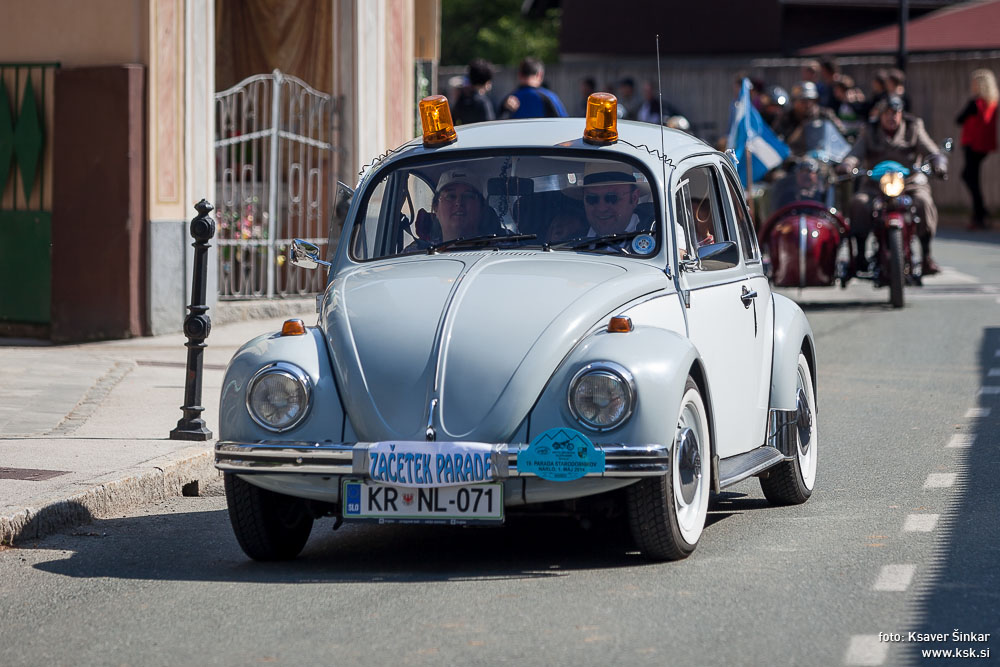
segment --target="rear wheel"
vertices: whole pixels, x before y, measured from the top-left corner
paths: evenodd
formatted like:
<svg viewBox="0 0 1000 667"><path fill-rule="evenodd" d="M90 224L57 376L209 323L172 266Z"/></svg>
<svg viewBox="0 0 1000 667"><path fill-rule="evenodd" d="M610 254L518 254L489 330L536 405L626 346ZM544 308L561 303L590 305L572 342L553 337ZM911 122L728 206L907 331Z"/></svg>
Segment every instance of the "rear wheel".
<svg viewBox="0 0 1000 667"><path fill-rule="evenodd" d="M816 415L816 400L809 366L805 355L800 352L797 365L796 394L797 421L795 430L796 446L796 458L781 463L769 470L767 476L759 478L762 490L768 501L777 505L801 504L810 497L815 483L818 453L818 443Z"/></svg>
<svg viewBox="0 0 1000 667"><path fill-rule="evenodd" d="M710 487L710 440L706 408L694 379L688 378L679 410L672 449L670 472L660 477L645 479L627 488L630 528L637 545L646 557L655 560L676 560L684 558L694 551L706 522Z"/></svg>
<svg viewBox="0 0 1000 667"><path fill-rule="evenodd" d="M312 529L313 519L303 500L273 492L250 484L233 473L226 473L224 479L229 517L236 537L243 551L251 558L262 561L285 560L296 557L302 550Z"/></svg>
<svg viewBox="0 0 1000 667"><path fill-rule="evenodd" d="M893 307L898 308L903 307L904 303L903 285L904 281L904 256L903 251L902 228L893 227L888 230L889 258L889 270L890 302Z"/></svg>

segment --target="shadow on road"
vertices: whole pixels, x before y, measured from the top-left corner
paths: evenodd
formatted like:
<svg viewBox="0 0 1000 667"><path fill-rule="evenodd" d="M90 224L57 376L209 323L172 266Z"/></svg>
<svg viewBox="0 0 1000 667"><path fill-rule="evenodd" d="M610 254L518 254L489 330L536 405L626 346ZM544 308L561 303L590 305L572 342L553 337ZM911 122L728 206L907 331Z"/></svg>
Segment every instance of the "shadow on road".
<svg viewBox="0 0 1000 667"><path fill-rule="evenodd" d="M989 649L993 659L1000 654L1000 523L997 508L997 476L1000 469L1000 393L980 393L979 408L989 410L989 414L974 420L970 433L975 438L970 448L956 450L959 491L946 515L942 516L937 550L926 577L928 585L917 595L913 630L923 633L945 633L950 640L938 643L906 644L905 664L927 664L920 651L924 649ZM990 377L990 369L1000 367L1000 328L984 329L979 358L982 388L1000 387L1000 377ZM952 640L954 631L961 633L990 633L990 639L984 642ZM966 664L968 659L935 659L933 664Z"/></svg>
<svg viewBox="0 0 1000 667"><path fill-rule="evenodd" d="M195 581L292 583L408 582L548 578L564 576L571 571L656 565L634 550L625 518L593 520L589 525L570 517L511 515L503 527L472 526L468 527L346 524L333 532L333 519L319 519L301 556L285 563L259 563L249 560L238 547L225 510L214 509L94 521L71 532L49 537L36 548L71 552L68 556L35 565L39 570L70 577ZM708 529L729 517L768 506L765 501L727 492L715 497L709 511ZM204 506L206 499L184 501Z"/></svg>

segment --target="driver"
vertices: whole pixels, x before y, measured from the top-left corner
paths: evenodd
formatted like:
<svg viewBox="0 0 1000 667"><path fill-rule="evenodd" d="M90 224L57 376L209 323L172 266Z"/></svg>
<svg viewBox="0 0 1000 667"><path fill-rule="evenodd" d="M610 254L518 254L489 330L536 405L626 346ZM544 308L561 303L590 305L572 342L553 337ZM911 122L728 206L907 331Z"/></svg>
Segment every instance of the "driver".
<svg viewBox="0 0 1000 667"><path fill-rule="evenodd" d="M467 169L460 168L447 171L440 177L432 203L432 211L436 216L440 225L440 240L449 240L480 235L485 206L480 179Z"/></svg>
<svg viewBox="0 0 1000 667"><path fill-rule="evenodd" d="M432 212L422 209L417 213L414 229L415 240L407 246L406 250L421 249L442 241L499 233L493 218L482 194L483 190L482 178L465 168L452 168L440 176L432 201Z"/></svg>
<svg viewBox="0 0 1000 667"><path fill-rule="evenodd" d="M810 124L818 120L829 120L841 135L845 134L846 130L843 124L833 111L819 105L819 93L815 83L808 81L803 81L793 86L791 94L792 100L792 107L778 124L776 132L785 142L793 155L805 155L812 147L807 144L808 139L806 129Z"/></svg>
<svg viewBox="0 0 1000 667"><path fill-rule="evenodd" d="M934 172L940 176L947 172L947 160L926 131L922 120L915 116L903 113L904 101L899 96L893 95L879 102L878 123L866 126L851 151L838 168L846 174L861 163L868 169L885 160L896 161L908 167L921 163L929 157ZM919 219L916 225L916 232L922 247L922 271L924 275L936 274L941 270L930 254L931 239L936 230L938 215L926 177L919 173L915 179L908 179L903 192L911 196L916 205ZM865 245L871 226L872 213L871 204L874 195L878 195L878 184L871 179L865 179L864 183L852 199L850 206L851 235L855 237L863 266Z"/></svg>

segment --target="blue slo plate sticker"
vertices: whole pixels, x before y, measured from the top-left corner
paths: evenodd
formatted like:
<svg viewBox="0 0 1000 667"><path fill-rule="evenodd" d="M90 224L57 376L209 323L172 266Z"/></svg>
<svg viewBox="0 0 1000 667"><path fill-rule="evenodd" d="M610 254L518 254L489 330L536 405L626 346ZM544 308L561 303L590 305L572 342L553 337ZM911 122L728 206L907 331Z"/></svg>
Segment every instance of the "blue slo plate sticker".
<svg viewBox="0 0 1000 667"><path fill-rule="evenodd" d="M520 472L534 472L538 477L552 481L570 481L580 478L589 473L603 473L605 469L605 456L603 451L596 448L586 435L573 429L565 428L555 428L542 433L531 442L528 448L518 456L517 465Z"/></svg>

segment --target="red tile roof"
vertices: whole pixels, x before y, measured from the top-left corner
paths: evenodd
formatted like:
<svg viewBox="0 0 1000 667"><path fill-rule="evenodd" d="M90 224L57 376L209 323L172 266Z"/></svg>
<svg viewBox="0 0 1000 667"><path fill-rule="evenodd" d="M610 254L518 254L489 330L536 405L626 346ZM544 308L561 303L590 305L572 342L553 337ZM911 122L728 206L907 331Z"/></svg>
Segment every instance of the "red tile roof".
<svg viewBox="0 0 1000 667"><path fill-rule="evenodd" d="M906 49L911 52L944 51L986 49L1000 49L1000 0L988 0L969 2L934 12L908 22L906 34ZM803 49L799 53L803 55L835 54L839 55L869 53L894 53L898 47L899 32L898 24Z"/></svg>

